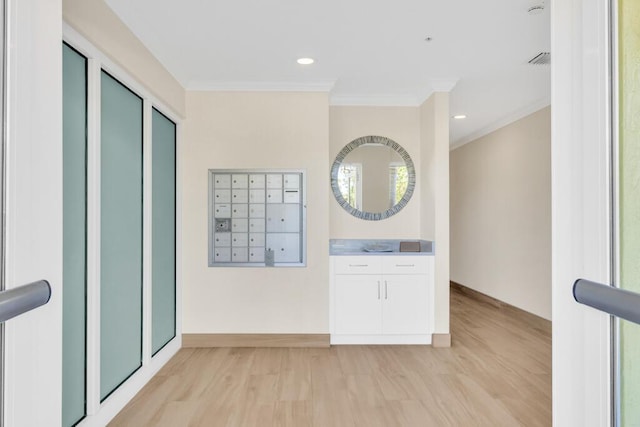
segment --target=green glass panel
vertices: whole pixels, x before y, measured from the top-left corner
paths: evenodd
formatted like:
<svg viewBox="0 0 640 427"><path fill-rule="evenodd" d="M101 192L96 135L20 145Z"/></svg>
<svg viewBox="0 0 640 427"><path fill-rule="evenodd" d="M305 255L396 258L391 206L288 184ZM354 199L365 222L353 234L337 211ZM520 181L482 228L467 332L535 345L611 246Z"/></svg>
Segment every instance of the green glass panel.
<svg viewBox="0 0 640 427"><path fill-rule="evenodd" d="M101 400L105 398L141 366L142 352L142 192L143 102L140 98L103 70L101 78L101 248L100 263L101 279L100 368L101 372L100 387Z"/></svg>
<svg viewBox="0 0 640 427"><path fill-rule="evenodd" d="M64 43L63 48L63 277L64 281L63 296L63 355L62 426L73 426L86 415L86 232L86 177L87 117L87 59Z"/></svg>
<svg viewBox="0 0 640 427"><path fill-rule="evenodd" d="M152 270L152 350L154 354L175 336L176 304L175 231L176 183L175 167L176 161L176 124L154 109L152 115Z"/></svg>
<svg viewBox="0 0 640 427"><path fill-rule="evenodd" d="M640 214L640 31L640 2L636 0L619 0L619 39L620 157L620 282L622 287L640 293ZM620 394L621 425L626 426L638 425L640 418L640 335L640 326L621 320L620 327Z"/></svg>

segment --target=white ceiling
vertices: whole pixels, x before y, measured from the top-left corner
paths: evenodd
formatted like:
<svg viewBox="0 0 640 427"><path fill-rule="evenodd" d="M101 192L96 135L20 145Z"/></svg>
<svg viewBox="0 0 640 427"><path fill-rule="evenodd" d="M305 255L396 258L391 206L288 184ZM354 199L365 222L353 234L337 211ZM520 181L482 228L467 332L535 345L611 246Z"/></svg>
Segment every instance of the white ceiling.
<svg viewBox="0 0 640 427"><path fill-rule="evenodd" d="M109 5L186 89L242 90L330 90L332 105L418 105L434 90L446 90L456 83L451 93L451 114L467 114L467 119L450 121L451 145L461 144L549 104L550 92L550 66L530 65L526 62L540 52L550 50L550 20L548 3L542 13L532 16L527 11L532 5L543 4L543 0L258 0L220 1L216 0L105 0ZM313 57L317 62L310 66L297 65L298 57Z"/></svg>

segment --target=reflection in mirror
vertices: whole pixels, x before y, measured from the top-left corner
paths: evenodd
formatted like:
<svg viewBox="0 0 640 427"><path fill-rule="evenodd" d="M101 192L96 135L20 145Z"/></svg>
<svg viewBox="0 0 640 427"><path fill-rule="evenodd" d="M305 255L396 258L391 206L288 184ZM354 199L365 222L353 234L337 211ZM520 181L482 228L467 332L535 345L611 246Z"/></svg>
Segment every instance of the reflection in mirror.
<svg viewBox="0 0 640 427"><path fill-rule="evenodd" d="M401 146L388 138L377 136L366 136L355 140L343 148L337 157L332 170L332 187L337 200L345 210L357 217L370 220L377 220L386 218L398 212L409 201L415 185L415 171L411 160L408 154Z"/></svg>

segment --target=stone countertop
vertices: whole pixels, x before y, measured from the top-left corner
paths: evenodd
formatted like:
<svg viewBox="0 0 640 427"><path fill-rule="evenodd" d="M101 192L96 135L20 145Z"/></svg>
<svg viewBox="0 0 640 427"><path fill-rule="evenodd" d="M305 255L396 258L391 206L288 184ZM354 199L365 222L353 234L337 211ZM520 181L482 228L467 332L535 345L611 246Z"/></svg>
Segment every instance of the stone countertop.
<svg viewBox="0 0 640 427"><path fill-rule="evenodd" d="M330 256L367 255L373 255L382 256L389 255L398 256L413 255L434 256L434 242L430 241L415 239L330 239ZM420 242L420 252L400 252L400 242Z"/></svg>

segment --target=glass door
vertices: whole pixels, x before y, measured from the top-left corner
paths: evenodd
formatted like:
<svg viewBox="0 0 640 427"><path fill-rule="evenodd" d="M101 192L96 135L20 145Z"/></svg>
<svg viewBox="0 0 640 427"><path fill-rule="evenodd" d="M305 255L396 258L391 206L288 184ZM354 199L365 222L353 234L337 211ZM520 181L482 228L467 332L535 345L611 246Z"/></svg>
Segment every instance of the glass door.
<svg viewBox="0 0 640 427"><path fill-rule="evenodd" d="M636 292L640 292L640 31L640 3L636 0L619 0L617 6L617 31L618 41L617 45L618 107L619 156L618 181L619 206L618 255L618 281L620 287ZM616 407L618 425L625 426L637 425L640 415L640 331L640 326L620 319L618 323L618 376Z"/></svg>

